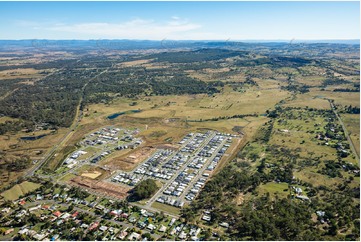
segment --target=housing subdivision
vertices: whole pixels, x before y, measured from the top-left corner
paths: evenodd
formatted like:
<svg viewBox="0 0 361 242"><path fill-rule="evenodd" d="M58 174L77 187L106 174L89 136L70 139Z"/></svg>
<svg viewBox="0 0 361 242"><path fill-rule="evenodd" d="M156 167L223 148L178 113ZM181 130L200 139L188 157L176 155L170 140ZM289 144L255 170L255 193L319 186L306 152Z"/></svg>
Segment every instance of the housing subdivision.
<svg viewBox="0 0 361 242"><path fill-rule="evenodd" d="M236 135L226 134L213 131L208 131L205 133L189 133L178 143L180 147L176 150L172 149L157 149L151 156L141 163L132 171L128 172L122 171L115 174L110 178L111 182L133 187L143 180L150 178L160 182L162 186L155 195L148 200L145 207L149 208L156 202L169 205L180 208L194 200L201 190L210 176L226 153L227 150L231 145Z"/></svg>

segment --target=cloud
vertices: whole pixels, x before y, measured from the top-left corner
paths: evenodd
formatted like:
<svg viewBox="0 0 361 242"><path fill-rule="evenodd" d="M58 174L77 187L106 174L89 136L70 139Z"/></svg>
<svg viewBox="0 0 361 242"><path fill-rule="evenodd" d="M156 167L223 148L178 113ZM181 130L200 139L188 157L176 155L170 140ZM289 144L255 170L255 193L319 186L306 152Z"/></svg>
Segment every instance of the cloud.
<svg viewBox="0 0 361 242"><path fill-rule="evenodd" d="M75 35L89 36L87 37L91 38L137 39L149 39L160 40L166 38L183 39L184 36L191 36L193 31L201 29L201 25L193 23L186 19L184 19L174 16L169 21L162 23L151 20L147 20L139 18L120 23L95 22L72 24L54 24L50 26L44 27L44 30L65 33L72 33Z"/></svg>

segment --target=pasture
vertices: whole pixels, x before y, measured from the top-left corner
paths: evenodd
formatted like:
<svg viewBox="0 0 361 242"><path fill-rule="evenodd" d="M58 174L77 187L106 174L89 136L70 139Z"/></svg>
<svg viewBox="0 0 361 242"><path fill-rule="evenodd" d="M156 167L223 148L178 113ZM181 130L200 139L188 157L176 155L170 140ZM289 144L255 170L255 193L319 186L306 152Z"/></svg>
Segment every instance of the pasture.
<svg viewBox="0 0 361 242"><path fill-rule="evenodd" d="M7 200L12 200L12 201L17 199L21 196L23 196L29 192L33 191L40 187L40 184L38 184L31 182L26 181L20 184L17 184L10 189L5 191L2 193L0 194Z"/></svg>

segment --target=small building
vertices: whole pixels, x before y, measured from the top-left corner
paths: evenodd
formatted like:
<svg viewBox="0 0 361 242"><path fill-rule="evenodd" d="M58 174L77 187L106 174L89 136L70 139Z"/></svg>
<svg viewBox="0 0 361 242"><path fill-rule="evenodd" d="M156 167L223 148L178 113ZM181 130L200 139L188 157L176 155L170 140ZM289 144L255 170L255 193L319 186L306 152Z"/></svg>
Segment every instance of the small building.
<svg viewBox="0 0 361 242"><path fill-rule="evenodd" d="M204 215L202 218L202 220L207 221L207 222L211 221L211 217L207 215Z"/></svg>
<svg viewBox="0 0 361 242"><path fill-rule="evenodd" d="M230 225L226 222L222 222L221 224L220 222L220 226L226 228L230 227L228 226Z"/></svg>
<svg viewBox="0 0 361 242"><path fill-rule="evenodd" d="M25 205L26 203L26 201L25 200L21 200L19 203L19 205Z"/></svg>
<svg viewBox="0 0 361 242"><path fill-rule="evenodd" d="M127 229L126 229L122 231L118 236L119 239L123 240L128 234L127 230L126 232Z"/></svg>
<svg viewBox="0 0 361 242"><path fill-rule="evenodd" d="M63 214L59 211L57 211L53 213L54 216L59 217Z"/></svg>
<svg viewBox="0 0 361 242"><path fill-rule="evenodd" d="M181 239L186 239L187 235L183 230L179 235L178 237Z"/></svg>
<svg viewBox="0 0 361 242"><path fill-rule="evenodd" d="M310 200L307 196L297 195L296 198L301 200L304 201L310 201Z"/></svg>
<svg viewBox="0 0 361 242"><path fill-rule="evenodd" d="M152 232L155 228L156 230L156 226L152 224L148 224L147 229L151 230Z"/></svg>
<svg viewBox="0 0 361 242"><path fill-rule="evenodd" d="M103 232L104 232L109 229L108 228L108 227L103 225L101 226L100 226L99 230Z"/></svg>
<svg viewBox="0 0 361 242"><path fill-rule="evenodd" d="M14 230L15 229L11 228L5 231L5 235L7 235L13 232Z"/></svg>
<svg viewBox="0 0 361 242"><path fill-rule="evenodd" d="M95 229L99 226L99 222L94 222L89 228L90 231Z"/></svg>
<svg viewBox="0 0 361 242"><path fill-rule="evenodd" d="M165 232L167 229L167 227L163 225L161 225L158 231L161 232Z"/></svg>
<svg viewBox="0 0 361 242"><path fill-rule="evenodd" d="M133 232L128 238L128 240L139 240L141 237L141 235L135 232Z"/></svg>

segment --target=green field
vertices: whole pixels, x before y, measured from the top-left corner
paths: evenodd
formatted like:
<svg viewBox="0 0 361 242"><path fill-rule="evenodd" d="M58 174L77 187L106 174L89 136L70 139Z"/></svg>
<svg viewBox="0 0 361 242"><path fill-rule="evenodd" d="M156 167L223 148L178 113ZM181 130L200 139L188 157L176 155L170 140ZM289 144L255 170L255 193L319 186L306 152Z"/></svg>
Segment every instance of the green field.
<svg viewBox="0 0 361 242"><path fill-rule="evenodd" d="M282 183L268 182L270 183L263 184L258 187L258 191L260 194L264 194L268 192L272 196L276 195L280 197L287 197L288 194L290 194L290 192L288 188L288 184L286 183Z"/></svg>
<svg viewBox="0 0 361 242"><path fill-rule="evenodd" d="M344 123L352 141L359 156L360 156L360 115L358 114L342 114L341 117Z"/></svg>
<svg viewBox="0 0 361 242"><path fill-rule="evenodd" d="M155 208L163 211L170 214L179 215L180 213L180 209L173 206L167 205L168 204L163 204L158 202L154 202L152 205L152 208Z"/></svg>
<svg viewBox="0 0 361 242"><path fill-rule="evenodd" d="M6 199L9 200L15 200L29 192L33 191L40 187L40 185L32 182L24 181L26 182L20 183L22 184L17 184L10 189L0 194Z"/></svg>

